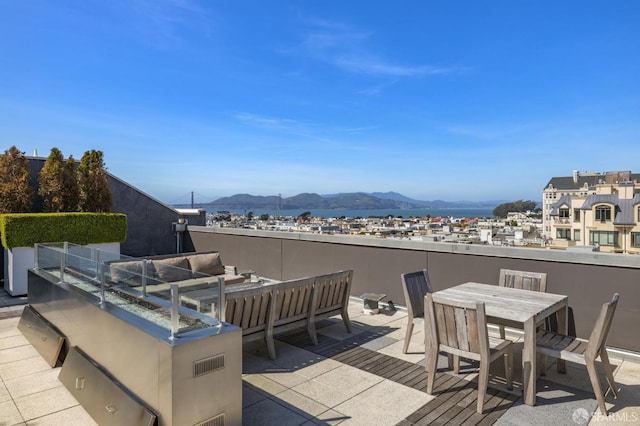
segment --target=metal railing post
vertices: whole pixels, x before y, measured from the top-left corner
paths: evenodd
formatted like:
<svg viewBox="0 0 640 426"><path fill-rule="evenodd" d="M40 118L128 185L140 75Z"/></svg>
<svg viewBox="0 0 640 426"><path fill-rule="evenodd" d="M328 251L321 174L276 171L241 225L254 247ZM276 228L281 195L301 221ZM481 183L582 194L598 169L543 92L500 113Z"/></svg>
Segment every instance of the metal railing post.
<svg viewBox="0 0 640 426"><path fill-rule="evenodd" d="M97 249L92 249L91 252L92 261L94 261L96 265L95 268L95 279L98 279L100 276L101 267L100 264L100 251Z"/></svg>
<svg viewBox="0 0 640 426"><path fill-rule="evenodd" d="M142 275L141 279L142 295L146 297L147 293L146 289L147 285L147 280L148 262L150 262L146 259L143 259L142 264Z"/></svg>
<svg viewBox="0 0 640 426"><path fill-rule="evenodd" d="M40 253L39 255L40 249L40 244L35 244L34 247L35 256L34 263L34 267L35 269L39 269L39 261Z"/></svg>
<svg viewBox="0 0 640 426"><path fill-rule="evenodd" d="M99 277L101 285L100 292L100 304L102 305L106 302L105 295L105 281L106 269L107 265L103 263L101 266L100 271L100 277Z"/></svg>
<svg viewBox="0 0 640 426"><path fill-rule="evenodd" d="M170 308L171 318L171 331L170 340L174 340L179 330L179 309L178 311L179 303L179 288L177 283L170 283L171 304Z"/></svg>
<svg viewBox="0 0 640 426"><path fill-rule="evenodd" d="M63 252L61 257L60 268L60 281L63 282L64 280L64 271L67 263L68 247L68 242L64 242L63 245Z"/></svg>
<svg viewBox="0 0 640 426"><path fill-rule="evenodd" d="M220 295L219 293L218 316L220 322L224 322L226 321L225 317L226 311L225 288L225 284L223 276L218 276L218 284Z"/></svg>

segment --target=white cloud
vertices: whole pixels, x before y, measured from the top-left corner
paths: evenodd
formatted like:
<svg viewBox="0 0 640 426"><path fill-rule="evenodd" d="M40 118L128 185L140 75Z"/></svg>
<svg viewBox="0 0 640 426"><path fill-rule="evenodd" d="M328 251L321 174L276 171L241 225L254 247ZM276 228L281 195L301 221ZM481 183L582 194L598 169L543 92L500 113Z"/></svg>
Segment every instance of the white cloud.
<svg viewBox="0 0 640 426"><path fill-rule="evenodd" d="M196 32L202 34L208 34L211 17L207 11L197 6L192 0L166 0L162 1L144 0L132 0L112 7L128 7L132 13L127 16L120 15L125 20L124 25L145 43L162 50L172 50L181 48L185 45L187 37L185 32Z"/></svg>
<svg viewBox="0 0 640 426"><path fill-rule="evenodd" d="M355 29L343 23L323 20L310 21L311 28L307 31L301 44L304 53L314 58L351 73L363 74L375 76L416 77L454 73L463 70L458 67L440 67L423 64L414 65L400 64L376 55L367 45L368 40L372 37L372 33Z"/></svg>

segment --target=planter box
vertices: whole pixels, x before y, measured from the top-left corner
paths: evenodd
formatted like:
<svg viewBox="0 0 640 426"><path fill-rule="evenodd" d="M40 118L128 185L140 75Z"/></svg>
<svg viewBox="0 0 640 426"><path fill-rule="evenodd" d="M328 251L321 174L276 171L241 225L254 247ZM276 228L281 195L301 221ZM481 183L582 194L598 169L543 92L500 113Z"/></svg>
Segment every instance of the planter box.
<svg viewBox="0 0 640 426"><path fill-rule="evenodd" d="M22 296L28 294L28 270L35 266L35 252L33 247L16 247L4 250L4 289L12 296ZM116 242L112 243L90 244L87 247L98 249L102 251L113 253L120 254L120 243Z"/></svg>

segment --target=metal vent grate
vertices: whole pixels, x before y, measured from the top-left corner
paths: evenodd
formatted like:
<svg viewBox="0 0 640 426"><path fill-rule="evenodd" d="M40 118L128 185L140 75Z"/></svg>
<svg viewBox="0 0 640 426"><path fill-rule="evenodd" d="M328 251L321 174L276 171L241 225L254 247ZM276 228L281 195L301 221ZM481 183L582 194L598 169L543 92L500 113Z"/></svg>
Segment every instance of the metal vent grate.
<svg viewBox="0 0 640 426"><path fill-rule="evenodd" d="M193 367L193 377L195 378L209 373L220 369L224 368L224 354L219 354L214 356L200 360L194 362Z"/></svg>
<svg viewBox="0 0 640 426"><path fill-rule="evenodd" d="M198 423L193 426L224 426L225 424L225 415L226 414L222 413L220 414L215 416L209 419L199 423Z"/></svg>

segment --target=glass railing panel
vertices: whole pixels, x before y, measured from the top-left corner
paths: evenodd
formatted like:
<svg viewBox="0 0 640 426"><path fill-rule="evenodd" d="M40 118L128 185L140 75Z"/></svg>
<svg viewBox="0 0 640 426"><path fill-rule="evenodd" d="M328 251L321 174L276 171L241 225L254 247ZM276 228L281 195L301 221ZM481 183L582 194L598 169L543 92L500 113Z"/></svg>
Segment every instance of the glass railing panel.
<svg viewBox="0 0 640 426"><path fill-rule="evenodd" d="M36 244L36 268L44 270L58 279L94 297L98 302L117 306L133 314L167 329L173 337L192 330L218 325L221 318L221 308L224 304L224 282L219 282L217 278L204 274L192 274L190 270L165 264L160 260L143 259L126 256L68 243ZM194 315L193 309L201 313Z"/></svg>

